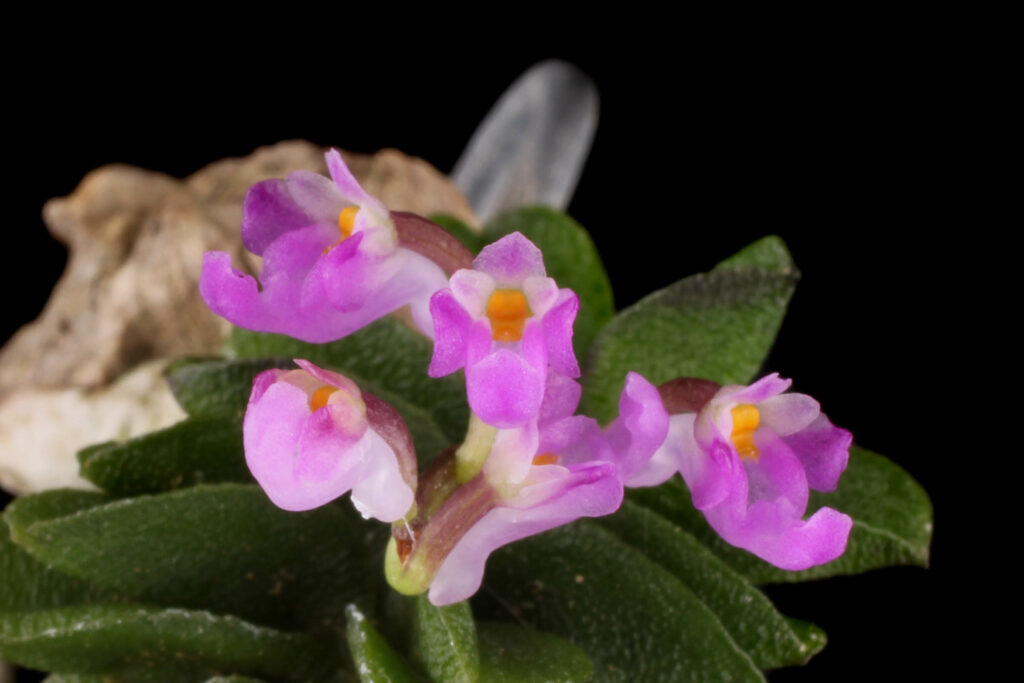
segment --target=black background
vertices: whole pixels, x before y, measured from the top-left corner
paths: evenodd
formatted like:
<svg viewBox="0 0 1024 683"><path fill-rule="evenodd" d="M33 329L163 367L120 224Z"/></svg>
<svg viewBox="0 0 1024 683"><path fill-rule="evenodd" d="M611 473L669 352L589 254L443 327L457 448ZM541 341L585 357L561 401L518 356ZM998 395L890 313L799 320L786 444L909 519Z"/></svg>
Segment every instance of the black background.
<svg viewBox="0 0 1024 683"><path fill-rule="evenodd" d="M38 213L47 197L69 194L87 171L105 163L122 161L182 177L219 158L247 154L260 145L294 137L363 152L394 146L449 171L487 109L514 78L540 58L561 57L576 63L596 81L602 98L600 128L569 212L591 231L610 274L619 308L689 273L705 270L758 237L774 232L785 239L803 276L766 369L794 378L794 389L817 397L834 423L852 429L858 444L889 456L919 479L934 498L936 526L932 569L898 568L768 591L785 613L819 623L831 641L806 669L772 673L772 681L894 679L949 668L953 654L940 652L949 629L942 601L951 598L960 548L955 476L948 471L953 425L939 408L951 388L936 360L951 343L950 328L968 323L943 313L943 302L960 286L949 278L949 259L971 260L969 254L938 247L942 231L958 226L959 199L948 180L963 139L949 107L962 95L948 84L957 66L941 46L874 35L847 37L837 46L828 33L813 41L723 39L694 50L661 37L627 50L613 42L596 49L526 48L522 40L466 44L427 38L360 52L349 45L292 46L279 50L254 39L249 53L168 55L162 47L133 42L128 59L118 45L93 46L56 67L12 75L13 126L8 167L17 172L5 201L8 267L0 271L12 304L5 305L0 339L37 315L64 265L64 250L45 231Z"/></svg>

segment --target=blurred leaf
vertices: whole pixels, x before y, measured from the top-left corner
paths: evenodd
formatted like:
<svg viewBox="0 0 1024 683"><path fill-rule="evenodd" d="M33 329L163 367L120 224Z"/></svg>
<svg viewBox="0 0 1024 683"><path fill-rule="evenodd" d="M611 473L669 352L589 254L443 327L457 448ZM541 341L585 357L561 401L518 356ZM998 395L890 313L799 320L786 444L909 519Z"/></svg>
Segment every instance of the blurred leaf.
<svg viewBox="0 0 1024 683"><path fill-rule="evenodd" d="M692 591L665 569L590 520L582 520L497 550L488 561L483 602L491 595L499 606L520 620L565 637L585 651L593 661L596 681L642 681L678 680L682 676L694 680L762 681L762 676L748 655L738 647L715 616Z"/></svg>
<svg viewBox="0 0 1024 683"><path fill-rule="evenodd" d="M562 638L514 624L495 622L478 622L480 658L480 680L489 683L532 683L540 681L551 683L584 683L591 680L594 672L592 663L583 651Z"/></svg>
<svg viewBox="0 0 1024 683"><path fill-rule="evenodd" d="M295 369L293 361L287 358L266 358L237 360L184 358L171 363L165 370L166 379L179 405L191 416L220 416L242 420L251 393L253 380L259 373L272 368Z"/></svg>
<svg viewBox="0 0 1024 683"><path fill-rule="evenodd" d="M429 602L426 594L417 596L413 629L413 644L414 650L431 679L437 683L472 683L478 680L480 667L476 629L468 601L437 608Z"/></svg>
<svg viewBox="0 0 1024 683"><path fill-rule="evenodd" d="M359 609L354 605L349 605L346 610L347 620L346 636L350 651L355 664L355 668L362 683L390 682L395 683L414 682L418 680L404 661L378 632Z"/></svg>
<svg viewBox="0 0 1024 683"><path fill-rule="evenodd" d="M303 634L282 632L254 625L233 617L180 609L160 609L138 605L92 605L60 608L26 613L0 614L0 657L21 665L42 670L76 672L80 681L89 674L105 674L128 681L169 681L202 680L225 670L299 681L325 680L327 672L340 666L338 657L322 644Z"/></svg>
<svg viewBox="0 0 1024 683"><path fill-rule="evenodd" d="M328 505L309 512L295 513L277 509L256 485L224 484L200 486L164 494L125 499L63 516L36 519L22 512L25 507L39 507L33 495L13 502L6 517L16 541L38 560L52 567L138 601L235 614L250 621L285 628L344 624L344 606L367 594L380 574L362 543L366 529L339 505Z"/></svg>
<svg viewBox="0 0 1024 683"><path fill-rule="evenodd" d="M851 450L850 464L840 480L838 490L830 494L811 492L808 516L824 504L848 514L855 520L847 551L835 561L799 572L781 570L749 553L728 544L709 526L700 512L693 508L689 491L680 479L675 478L659 487L631 490L627 498L655 511L692 533L727 563L755 584L794 582L837 575L854 574L891 565L910 565L927 566L932 526L932 508L926 492L909 474L882 456L854 446Z"/></svg>
<svg viewBox="0 0 1024 683"><path fill-rule="evenodd" d="M563 288L571 288L580 297L580 307L574 329L574 347L579 360L583 360L596 334L614 315L614 302L610 283L596 248L587 231L574 220L565 214L549 207L536 206L517 209L500 214L486 224L483 237L489 243L517 230L541 248L547 273Z"/></svg>
<svg viewBox="0 0 1024 683"><path fill-rule="evenodd" d="M627 371L638 372L655 385L682 376L705 378L724 384L745 383L759 370L773 343L799 275L778 237L766 237L723 262L710 273L691 276L653 293L616 315L601 331L590 350L584 370L581 412L595 417L603 423L614 417Z"/></svg>
<svg viewBox="0 0 1024 683"><path fill-rule="evenodd" d="M696 595L718 618L736 643L748 653L759 668L768 669L804 664L825 646L825 634L812 625L801 624L798 628L775 609L767 597L705 547L694 537L651 510L626 501L617 513L599 520L602 525L615 532L620 539L637 549L672 573Z"/></svg>
<svg viewBox="0 0 1024 683"><path fill-rule="evenodd" d="M237 418L220 415L191 417L169 427L123 442L108 442L83 449L78 455L82 476L113 495L120 497L173 490L201 483L234 482L253 482L244 458L241 423Z"/></svg>
<svg viewBox="0 0 1024 683"><path fill-rule="evenodd" d="M319 345L306 343L284 336L234 329L230 342L234 353L243 358L278 357L305 359L347 375L351 374L365 381L371 386L385 391L429 412L451 443L460 442L465 433L469 416L462 371L436 380L428 377L426 370L432 356L432 342L394 317L385 317L354 334L332 343Z"/></svg>
<svg viewBox="0 0 1024 683"><path fill-rule="evenodd" d="M458 239L462 244L475 254L479 252L485 242L480 234L469 227L468 225L458 218L449 214L441 213L434 213L428 219L443 228Z"/></svg>

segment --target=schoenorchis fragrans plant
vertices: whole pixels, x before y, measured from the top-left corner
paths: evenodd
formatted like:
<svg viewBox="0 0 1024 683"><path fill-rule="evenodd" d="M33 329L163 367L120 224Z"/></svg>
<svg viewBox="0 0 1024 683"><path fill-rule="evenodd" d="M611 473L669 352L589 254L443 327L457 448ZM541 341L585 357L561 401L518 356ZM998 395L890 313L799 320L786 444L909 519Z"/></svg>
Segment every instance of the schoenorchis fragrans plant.
<svg viewBox="0 0 1024 683"><path fill-rule="evenodd" d="M832 424L817 402L774 373L758 375L798 276L781 240L765 237L705 274L688 277L615 314L608 280L585 230L554 209L524 208L496 217L477 234L449 218L392 211L364 191L334 150L326 155L329 177L301 170L251 186L243 205L242 243L263 261L258 278L233 269L228 253L210 252L204 257L199 290L210 308L236 326L225 359L183 359L168 368L168 382L189 418L145 437L93 446L79 453L82 474L103 492L52 491L16 500L3 514L11 535L0 543L0 656L75 681L342 680L525 681L759 680L763 671L805 662L825 645L819 628L781 615L757 586L926 562L932 518L927 496L908 475L882 457L853 446L851 433Z"/></svg>

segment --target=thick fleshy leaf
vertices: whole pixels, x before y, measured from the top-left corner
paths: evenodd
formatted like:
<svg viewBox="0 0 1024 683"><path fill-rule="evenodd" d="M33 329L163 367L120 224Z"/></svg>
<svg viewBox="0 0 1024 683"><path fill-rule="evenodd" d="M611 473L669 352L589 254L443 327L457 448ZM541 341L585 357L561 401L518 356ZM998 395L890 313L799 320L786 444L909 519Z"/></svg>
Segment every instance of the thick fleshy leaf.
<svg viewBox="0 0 1024 683"><path fill-rule="evenodd" d="M442 607L434 607L425 594L416 597L412 632L414 653L431 679L437 683L472 683L478 680L480 668L476 628L468 602L462 602Z"/></svg>
<svg viewBox="0 0 1024 683"><path fill-rule="evenodd" d="M111 594L83 580L68 576L46 566L32 557L12 541L7 529L0 525L0 612L15 611L24 611L96 602L109 598Z"/></svg>
<svg viewBox="0 0 1024 683"><path fill-rule="evenodd" d="M534 683L540 681L548 683L584 683L593 679L593 664L583 651L569 642L555 635L538 631L516 624L497 622L477 622L480 654L480 680L489 683Z"/></svg>
<svg viewBox="0 0 1024 683"><path fill-rule="evenodd" d="M225 670L295 681L324 680L331 671L340 667L339 655L305 634L287 633L251 624L234 617L176 608L166 609L127 604L79 606L29 612L0 614L0 657L31 668L84 675L105 674L116 680L147 682L202 680Z"/></svg>
<svg viewBox="0 0 1024 683"><path fill-rule="evenodd" d="M611 285L595 246L586 230L570 217L552 208L539 206L522 208L500 214L485 225L483 236L486 242L493 242L507 234L517 231L529 238L543 252L544 262L548 276L555 279L559 287L570 288L579 296L580 306L575 322L573 344L578 357L583 358L598 331L613 317L614 307Z"/></svg>
<svg viewBox="0 0 1024 683"><path fill-rule="evenodd" d="M365 527L344 506L330 505L305 513L290 513L276 508L256 485L224 484L199 486L163 494L121 500L62 515L30 514L53 496L48 493L22 498L11 504L5 518L11 528L13 538L35 558L56 569L137 601L234 614L254 622L283 628L344 623L344 606L368 592L380 573L364 546Z"/></svg>
<svg viewBox="0 0 1024 683"><path fill-rule="evenodd" d="M655 385L680 377L697 377L725 384L747 382L760 368L772 345L799 276L782 242L776 237L767 237L749 246L708 273L688 277L650 295L616 315L601 331L591 348L584 367L581 411L605 422L613 417L626 374L630 371L638 372Z"/></svg>
<svg viewBox="0 0 1024 683"><path fill-rule="evenodd" d="M374 627L356 605L349 605L346 610L347 622L346 635L349 648L359 678L362 683L374 683L386 681L390 683L414 683L418 680L409 666Z"/></svg>
<svg viewBox="0 0 1024 683"><path fill-rule="evenodd" d="M524 540L494 553L488 562L485 589L477 598L493 614L511 615L540 629L562 635L587 652L594 663L595 681L679 680L681 674L692 680L762 681L762 677L751 658L737 646L715 615L674 575L589 519Z"/></svg>
<svg viewBox="0 0 1024 683"><path fill-rule="evenodd" d="M248 403L254 377L261 372L271 368L294 369L295 365L291 358L277 358L233 360L217 359L197 359L187 358L176 361L167 367L164 373L178 403L191 416L223 416L241 419Z"/></svg>
<svg viewBox="0 0 1024 683"><path fill-rule="evenodd" d="M790 621L777 611L766 596L704 546L694 537L651 510L627 501L618 513L598 520L602 525L616 533L623 540L672 573L693 592L718 618L738 645L746 651L761 669L803 664L825 645L825 634L811 625L795 629Z"/></svg>
<svg viewBox="0 0 1024 683"><path fill-rule="evenodd" d="M854 521L846 552L835 561L802 571L792 572L779 569L742 550L725 543L709 526L700 512L693 508L688 490L678 477L657 488L631 490L626 497L655 511L694 535L733 568L756 584L792 582L856 573L893 565L927 566L932 528L932 507L926 492L909 474L883 456L855 447L850 450L849 466L841 478L836 493L811 492L808 515L824 505L849 514Z"/></svg>
<svg viewBox="0 0 1024 683"><path fill-rule="evenodd" d="M308 344L288 337L234 329L231 340L231 347L237 356L245 358L268 357L302 358L349 376L361 378L373 386L388 391L429 412L451 442L456 443L463 437L468 423L468 409L465 396L465 380L461 372L438 379L429 378L425 371L430 362L433 347L430 341L393 317L386 317L345 338L326 344Z"/></svg>
<svg viewBox="0 0 1024 683"><path fill-rule="evenodd" d="M167 491L202 483L233 482L251 482L252 478L246 465L243 453L241 422L237 418L219 415L188 418L170 427L119 443L109 442L88 447L78 453L81 475L114 496L126 496Z"/></svg>

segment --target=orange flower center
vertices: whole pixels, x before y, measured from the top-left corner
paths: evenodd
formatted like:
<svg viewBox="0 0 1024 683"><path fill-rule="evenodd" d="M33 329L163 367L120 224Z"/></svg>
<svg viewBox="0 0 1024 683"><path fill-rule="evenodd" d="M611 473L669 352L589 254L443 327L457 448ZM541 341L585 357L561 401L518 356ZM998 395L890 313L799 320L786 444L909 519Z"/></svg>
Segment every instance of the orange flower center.
<svg viewBox="0 0 1024 683"><path fill-rule="evenodd" d="M755 459L759 458L760 454L753 440L753 435L759 425L759 412L755 406L747 404L739 404L731 410L733 425L731 439L741 457Z"/></svg>
<svg viewBox="0 0 1024 683"><path fill-rule="evenodd" d="M532 314L525 296L522 291L511 289L496 289L489 298L486 309L486 313L491 322L493 340L501 342L513 342L521 340L523 333L525 322Z"/></svg>
<svg viewBox="0 0 1024 683"><path fill-rule="evenodd" d="M329 252L335 247L351 235L354 229L356 215L360 208L356 206L350 206L341 210L338 217L338 226L341 237L338 241L322 250L324 255Z"/></svg>
<svg viewBox="0 0 1024 683"><path fill-rule="evenodd" d="M540 455L535 456L532 461L532 465L546 465L557 464L560 457L552 453L545 453Z"/></svg>
<svg viewBox="0 0 1024 683"><path fill-rule="evenodd" d="M338 387L323 385L314 392L309 401L310 408L313 412L327 405L328 400L332 394L338 391Z"/></svg>

